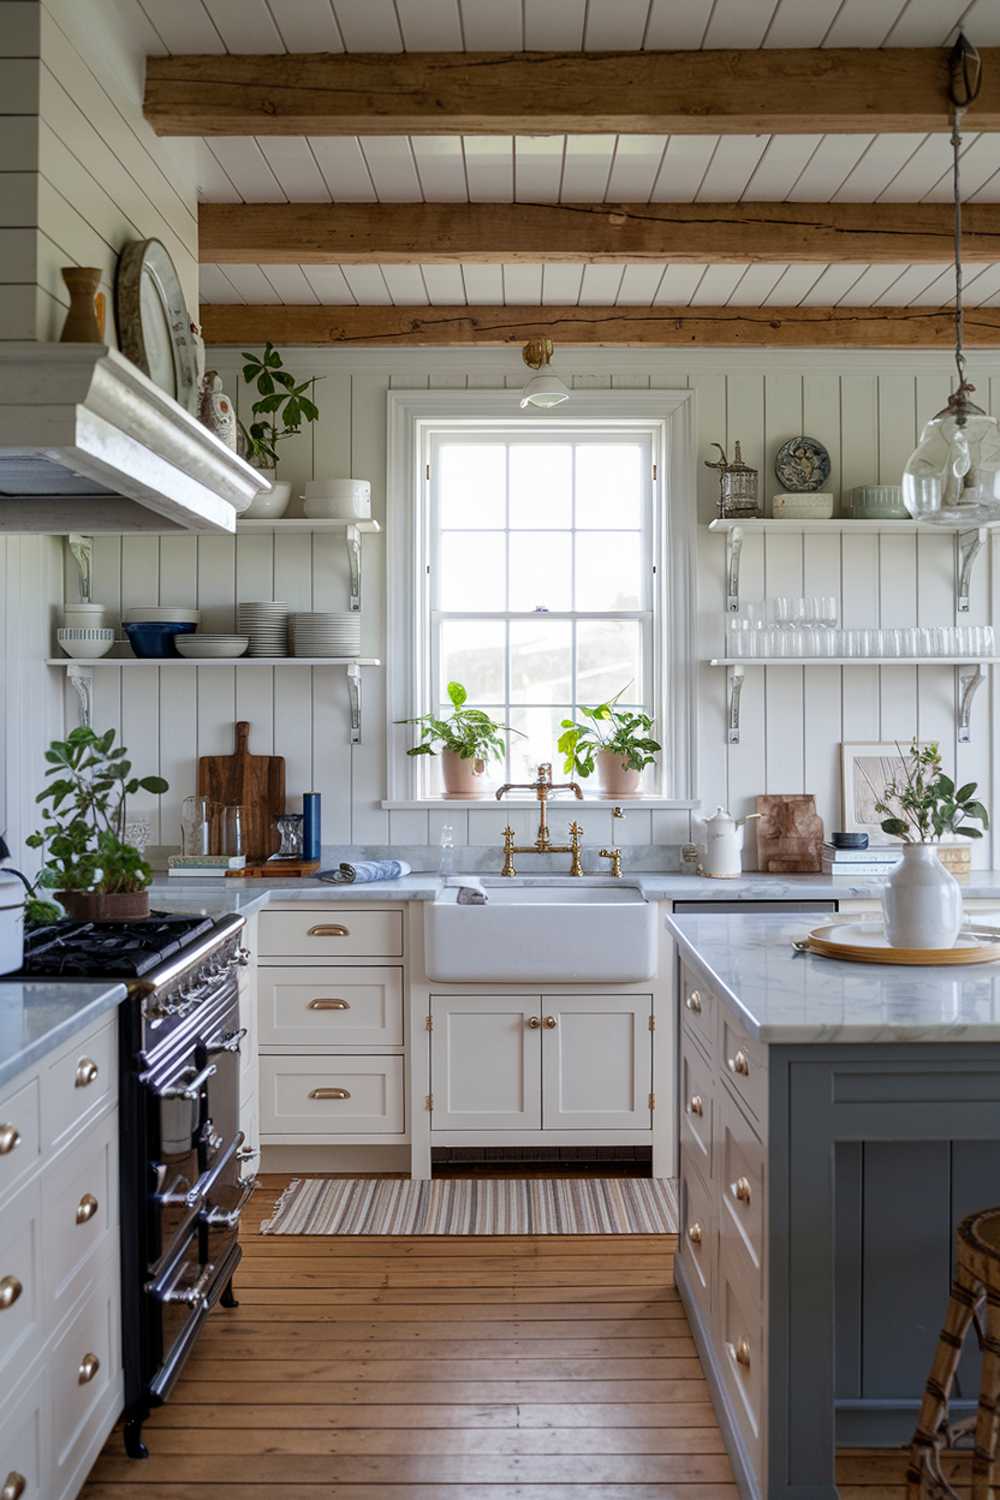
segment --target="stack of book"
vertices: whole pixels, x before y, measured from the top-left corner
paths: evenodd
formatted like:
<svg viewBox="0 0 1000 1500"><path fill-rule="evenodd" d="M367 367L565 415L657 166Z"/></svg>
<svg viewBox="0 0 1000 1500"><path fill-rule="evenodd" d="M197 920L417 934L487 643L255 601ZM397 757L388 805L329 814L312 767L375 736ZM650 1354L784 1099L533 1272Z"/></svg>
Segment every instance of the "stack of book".
<svg viewBox="0 0 1000 1500"><path fill-rule="evenodd" d="M841 849L825 841L822 848L822 872L829 875L858 877L887 876L896 868L902 857L900 845L871 846L865 849Z"/></svg>
<svg viewBox="0 0 1000 1500"><path fill-rule="evenodd" d="M244 869L246 865L246 857L242 855L185 855L175 854L168 857L168 876L180 878L224 878L228 871Z"/></svg>

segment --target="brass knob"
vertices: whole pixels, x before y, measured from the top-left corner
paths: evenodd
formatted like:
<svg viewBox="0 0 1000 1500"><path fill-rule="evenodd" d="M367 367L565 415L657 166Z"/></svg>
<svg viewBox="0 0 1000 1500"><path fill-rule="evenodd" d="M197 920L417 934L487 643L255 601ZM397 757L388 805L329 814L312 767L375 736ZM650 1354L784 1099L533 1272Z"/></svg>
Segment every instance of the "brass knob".
<svg viewBox="0 0 1000 1500"><path fill-rule="evenodd" d="M76 1225L83 1225L90 1221L97 1213L99 1208L99 1201L94 1195L88 1192L83 1195L76 1209L75 1219Z"/></svg>
<svg viewBox="0 0 1000 1500"><path fill-rule="evenodd" d="M21 1138L17 1128L11 1123L0 1125L0 1156L8 1155L20 1144Z"/></svg>
<svg viewBox="0 0 1000 1500"><path fill-rule="evenodd" d="M556 1028L558 1024L558 1020L555 1016L549 1015L544 1018L543 1024L545 1028L550 1030Z"/></svg>
<svg viewBox="0 0 1000 1500"><path fill-rule="evenodd" d="M532 1015L526 1018L526 1024L529 1029L535 1030L540 1029L542 1023L540 1017Z"/></svg>
<svg viewBox="0 0 1000 1500"><path fill-rule="evenodd" d="M23 1288L21 1281L15 1275L6 1275L0 1281L0 1310L6 1310L13 1306L22 1294Z"/></svg>
<svg viewBox="0 0 1000 1500"><path fill-rule="evenodd" d="M346 1000L338 998L315 998L309 1002L307 1008L313 1011L345 1011L350 1009L350 1004Z"/></svg>
<svg viewBox="0 0 1000 1500"><path fill-rule="evenodd" d="M347 1100L351 1098L351 1094L348 1090L338 1087L336 1088L316 1088L310 1092L309 1098L313 1100Z"/></svg>
<svg viewBox="0 0 1000 1500"><path fill-rule="evenodd" d="M26 1492L27 1480L23 1474L12 1470L8 1474L0 1491L0 1500L19 1500Z"/></svg>
<svg viewBox="0 0 1000 1500"><path fill-rule="evenodd" d="M732 1190L737 1200L749 1206L752 1195L751 1183L746 1177L742 1176L737 1179Z"/></svg>
<svg viewBox="0 0 1000 1500"><path fill-rule="evenodd" d="M702 1013L702 999L698 990L694 990L687 995L685 1002L686 1008L693 1013Z"/></svg>
<svg viewBox="0 0 1000 1500"><path fill-rule="evenodd" d="M693 1245L698 1246L702 1243L703 1235L702 1227L700 1223L694 1221L689 1227L687 1232L689 1240Z"/></svg>
<svg viewBox="0 0 1000 1500"><path fill-rule="evenodd" d="M750 1063L747 1054L741 1049L736 1052L735 1057L727 1059L727 1065L730 1071L741 1076L749 1076L750 1070Z"/></svg>
<svg viewBox="0 0 1000 1500"><path fill-rule="evenodd" d="M689 1113L700 1117L703 1116L704 1110L702 1097L698 1095L694 1095L690 1098L688 1106Z"/></svg>
<svg viewBox="0 0 1000 1500"><path fill-rule="evenodd" d="M348 927L336 923L318 924L308 928L308 935L318 937L345 937L350 935Z"/></svg>
<svg viewBox="0 0 1000 1500"><path fill-rule="evenodd" d="M749 1342L746 1338L741 1338L735 1347L734 1356L736 1362L745 1369L749 1369L751 1365L751 1351Z"/></svg>
<svg viewBox="0 0 1000 1500"><path fill-rule="evenodd" d="M75 1087L80 1088L87 1087L97 1079L99 1075L98 1064L92 1059L85 1057L79 1061L75 1075Z"/></svg>
<svg viewBox="0 0 1000 1500"><path fill-rule="evenodd" d="M100 1371L100 1360L96 1354L89 1352L81 1360L78 1372L78 1384L82 1386L91 1382Z"/></svg>

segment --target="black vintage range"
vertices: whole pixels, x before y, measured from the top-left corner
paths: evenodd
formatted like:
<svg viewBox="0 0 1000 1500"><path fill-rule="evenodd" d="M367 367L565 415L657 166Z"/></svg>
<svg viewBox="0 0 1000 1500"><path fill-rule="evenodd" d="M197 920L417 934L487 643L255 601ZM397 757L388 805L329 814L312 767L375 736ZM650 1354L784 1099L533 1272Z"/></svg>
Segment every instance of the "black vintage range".
<svg viewBox="0 0 1000 1500"><path fill-rule="evenodd" d="M240 1030L237 973L249 957L240 940L245 919L235 914L216 919L156 914L140 922L93 924L65 920L28 934L22 977L113 979L126 983L129 996L119 1009L120 1163L126 1447L132 1457L147 1456L140 1429L151 1408L165 1401L214 1303L235 1306L230 1283L241 1256L237 1233L241 1210L253 1190L254 1180L242 1178L242 1163L252 1156L238 1127Z"/></svg>

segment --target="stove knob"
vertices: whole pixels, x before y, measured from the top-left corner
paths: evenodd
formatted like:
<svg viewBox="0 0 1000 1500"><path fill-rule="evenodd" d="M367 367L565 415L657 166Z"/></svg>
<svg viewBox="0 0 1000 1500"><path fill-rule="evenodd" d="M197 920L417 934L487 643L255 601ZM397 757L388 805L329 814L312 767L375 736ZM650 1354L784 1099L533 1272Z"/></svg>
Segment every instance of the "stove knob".
<svg viewBox="0 0 1000 1500"><path fill-rule="evenodd" d="M251 960L251 952L245 946L240 946L236 952L236 956L239 966L244 967L248 966Z"/></svg>

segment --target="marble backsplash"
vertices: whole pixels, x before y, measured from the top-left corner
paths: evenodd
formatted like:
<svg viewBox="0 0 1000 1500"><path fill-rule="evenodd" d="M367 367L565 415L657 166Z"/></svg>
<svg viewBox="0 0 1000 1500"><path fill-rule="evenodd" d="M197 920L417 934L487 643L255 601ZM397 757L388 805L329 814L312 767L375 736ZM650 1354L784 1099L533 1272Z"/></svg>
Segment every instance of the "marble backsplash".
<svg viewBox="0 0 1000 1500"><path fill-rule="evenodd" d="M439 845L323 845L323 869L334 868L340 863L376 859L398 859L406 862L415 873L438 873L441 868L441 849ZM673 873L680 869L680 845L660 844L628 844L622 846L624 873ZM454 869L455 873L499 874L503 857L502 850L493 845L460 845L454 849ZM519 874L568 874L570 855L564 854L527 854L514 856ZM584 844L580 850L585 874L607 874L610 862L598 856L598 844ZM173 847L158 846L147 850L147 858L156 872L167 869L167 856L178 851Z"/></svg>

